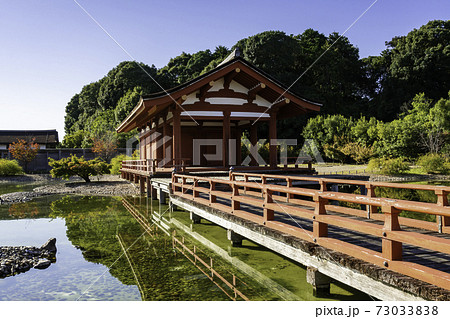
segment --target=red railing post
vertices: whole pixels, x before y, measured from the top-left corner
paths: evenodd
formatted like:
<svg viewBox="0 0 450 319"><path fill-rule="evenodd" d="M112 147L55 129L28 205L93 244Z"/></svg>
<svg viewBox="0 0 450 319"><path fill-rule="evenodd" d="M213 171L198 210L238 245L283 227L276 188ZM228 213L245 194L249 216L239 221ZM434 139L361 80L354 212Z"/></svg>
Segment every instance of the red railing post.
<svg viewBox="0 0 450 319"><path fill-rule="evenodd" d="M318 221L317 219L319 215L326 215L326 210L325 206L328 204L328 200L323 198L319 195L314 196L314 200L316 204L313 217L313 228L314 242L317 242L318 237L327 237L328 235L328 224Z"/></svg>
<svg viewBox="0 0 450 319"><path fill-rule="evenodd" d="M267 181L267 177L263 175L261 177L261 183L262 185L266 185ZM261 189L261 197L262 197L266 196L264 194L264 189Z"/></svg>
<svg viewBox="0 0 450 319"><path fill-rule="evenodd" d="M177 188L175 184L177 181L176 173L175 175L173 172L172 177L172 191L175 193L177 190Z"/></svg>
<svg viewBox="0 0 450 319"><path fill-rule="evenodd" d="M193 198L195 201L195 198L199 196L199 192L197 191L196 190L197 186L198 188L198 180L195 178L194 177L193 184Z"/></svg>
<svg viewBox="0 0 450 319"><path fill-rule="evenodd" d="M233 212L240 209L240 202L234 198L238 196L239 196L239 189L238 185L235 184L237 183L233 183L232 186L232 199L231 197L232 203L232 210Z"/></svg>
<svg viewBox="0 0 450 319"><path fill-rule="evenodd" d="M248 186L244 186L244 194L247 194L247 192L250 188ZM248 174L247 176L244 172L244 182L247 183L248 183Z"/></svg>
<svg viewBox="0 0 450 319"><path fill-rule="evenodd" d="M320 187L320 191L327 191L327 182L323 180L320 180L319 183Z"/></svg>
<svg viewBox="0 0 450 319"><path fill-rule="evenodd" d="M382 211L385 215L385 219L382 236L382 253L383 257L389 260L402 260L402 242L387 239L387 232L401 230L398 217L401 211L391 205L389 206L382 206Z"/></svg>
<svg viewBox="0 0 450 319"><path fill-rule="evenodd" d="M212 204L216 202L216 196L211 193L215 190L215 183L214 181L210 181L210 189L209 198L210 204Z"/></svg>
<svg viewBox="0 0 450 319"><path fill-rule="evenodd" d="M268 204L269 204L273 203L272 192L273 194L272 190L265 188L262 191L264 198L264 202L263 206L264 208L263 219L263 223L264 225L267 221L271 221L274 220L274 210L268 208Z"/></svg>
<svg viewBox="0 0 450 319"><path fill-rule="evenodd" d="M286 177L286 186L289 188L293 187L292 186L292 179L290 177ZM287 192L286 195L286 202L290 202L290 198L291 199L294 197L292 193Z"/></svg>
<svg viewBox="0 0 450 319"><path fill-rule="evenodd" d="M375 186L370 183L369 183L365 185L367 193L366 196L370 198L375 197L376 197L375 190ZM367 205L367 218L370 219L372 215L373 214L377 213L377 207L373 205Z"/></svg>
<svg viewBox="0 0 450 319"><path fill-rule="evenodd" d="M267 181L267 177L263 175L261 177L261 184L265 185Z"/></svg>
<svg viewBox="0 0 450 319"><path fill-rule="evenodd" d="M444 190L438 189L434 191L437 197L437 205L440 206L449 206L448 195L450 193ZM436 220L438 224L438 228L440 233L442 233L444 228L450 226L450 217L446 216L437 216Z"/></svg>

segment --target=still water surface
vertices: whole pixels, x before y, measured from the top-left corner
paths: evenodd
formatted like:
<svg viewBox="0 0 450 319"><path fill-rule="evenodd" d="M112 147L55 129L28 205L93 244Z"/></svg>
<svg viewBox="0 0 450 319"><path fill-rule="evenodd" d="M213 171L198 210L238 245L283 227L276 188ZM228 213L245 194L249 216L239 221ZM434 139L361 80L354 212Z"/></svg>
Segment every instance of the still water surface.
<svg viewBox="0 0 450 319"><path fill-rule="evenodd" d="M311 286L306 283L305 268L247 240L243 240L243 247L231 247L226 237L226 230L203 220L201 224L191 224L188 213L183 211L170 212L169 207L144 198L132 198L126 199L146 218L151 230L146 233L141 226L124 207L120 197L69 196L51 196L24 203L0 206L0 245L30 245L39 246L52 237L57 238L57 261L44 271L36 269L0 280L0 300L230 300L222 291L184 256L173 249L172 242L173 230L180 240L184 238L186 246L192 248L195 244L198 254L207 261L213 260L215 269L229 281L235 274L238 289L251 300L370 300L368 296L345 286L332 284L330 297L319 299L314 297ZM119 237L126 251L126 257L119 241Z"/></svg>

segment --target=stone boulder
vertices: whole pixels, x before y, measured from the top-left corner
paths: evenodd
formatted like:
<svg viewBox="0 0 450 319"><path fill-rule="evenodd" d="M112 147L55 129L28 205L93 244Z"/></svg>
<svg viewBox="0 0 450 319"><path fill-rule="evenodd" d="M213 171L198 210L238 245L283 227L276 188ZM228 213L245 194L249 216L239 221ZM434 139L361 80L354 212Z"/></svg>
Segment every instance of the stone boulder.
<svg viewBox="0 0 450 319"><path fill-rule="evenodd" d="M56 245L56 238L50 238L45 244L40 247L41 250L46 250L53 254L55 254L57 250Z"/></svg>

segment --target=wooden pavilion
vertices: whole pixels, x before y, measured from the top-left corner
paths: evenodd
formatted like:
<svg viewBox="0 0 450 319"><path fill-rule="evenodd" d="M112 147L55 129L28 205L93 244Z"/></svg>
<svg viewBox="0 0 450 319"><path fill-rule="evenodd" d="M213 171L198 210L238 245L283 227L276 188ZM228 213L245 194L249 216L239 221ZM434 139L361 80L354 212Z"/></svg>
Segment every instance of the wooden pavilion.
<svg viewBox="0 0 450 319"><path fill-rule="evenodd" d="M184 84L165 91L141 97L137 105L116 130L120 133L137 129L139 133L140 161L128 162L129 169L143 170L142 166L149 165L156 169L170 168L176 165L195 167L213 167L226 169L231 166L239 167L242 161L241 154L241 137L243 129L250 129L250 142L255 146L258 140L257 125L264 122L269 123L270 168L277 168L277 120L303 115L308 112L320 110L320 104L305 99L291 92L276 80L240 57L239 50L235 51L214 69ZM253 157L249 165L255 167L260 166ZM128 166L124 161L123 168Z"/></svg>

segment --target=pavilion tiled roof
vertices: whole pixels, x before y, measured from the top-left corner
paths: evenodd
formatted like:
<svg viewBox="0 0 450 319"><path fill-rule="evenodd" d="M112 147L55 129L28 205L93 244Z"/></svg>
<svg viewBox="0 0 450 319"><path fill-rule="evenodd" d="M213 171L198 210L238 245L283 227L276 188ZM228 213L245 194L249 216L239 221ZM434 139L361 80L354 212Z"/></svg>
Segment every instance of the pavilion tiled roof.
<svg viewBox="0 0 450 319"><path fill-rule="evenodd" d="M10 144L19 140L17 139L23 139L29 143L35 137L35 143L42 144L57 144L59 141L58 137L58 133L55 128L52 130L0 130L0 144Z"/></svg>
<svg viewBox="0 0 450 319"><path fill-rule="evenodd" d="M281 92L295 102L290 104L301 104L304 111L319 111L322 104L304 98L291 91L284 85L263 71L241 57L239 51L232 51L234 52L215 68L195 78L180 85L167 90L142 96L137 104L116 130L120 132L131 130L135 127L135 123L137 116L145 111L149 113L149 106L157 105L163 107L179 98L184 94L188 94L195 90L206 81L212 80L220 74L231 71L236 67L242 67L248 71L241 72L233 79L248 88L252 88L262 81L268 83L270 88L258 94L265 99L272 102L281 98L280 92ZM248 74L249 71L253 75ZM279 88L274 90L274 87Z"/></svg>

